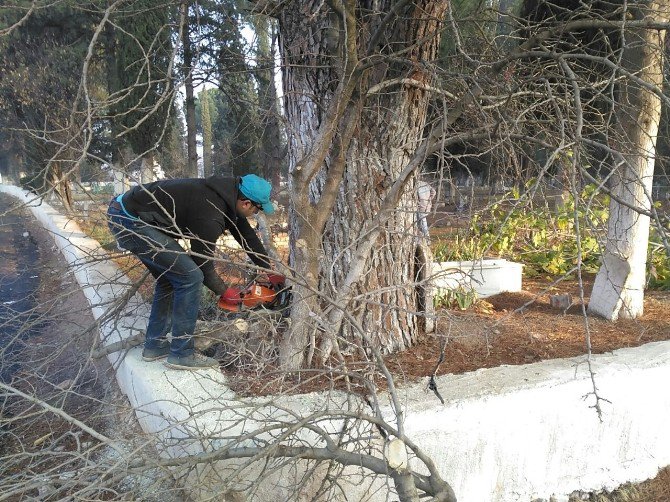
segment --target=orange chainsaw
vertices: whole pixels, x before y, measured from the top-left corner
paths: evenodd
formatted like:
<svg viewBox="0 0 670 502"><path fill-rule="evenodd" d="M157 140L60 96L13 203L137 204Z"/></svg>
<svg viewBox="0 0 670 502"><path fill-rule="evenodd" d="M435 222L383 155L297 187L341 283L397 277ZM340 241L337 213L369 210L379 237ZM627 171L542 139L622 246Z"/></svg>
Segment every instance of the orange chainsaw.
<svg viewBox="0 0 670 502"><path fill-rule="evenodd" d="M286 287L286 279L283 275L277 274L267 274L267 280L261 280L255 279L243 286L227 288L218 301L218 305L221 309L233 312L241 312L250 310L263 309L277 311L282 311L283 315L287 315L288 310L291 300L291 292L289 287Z"/></svg>

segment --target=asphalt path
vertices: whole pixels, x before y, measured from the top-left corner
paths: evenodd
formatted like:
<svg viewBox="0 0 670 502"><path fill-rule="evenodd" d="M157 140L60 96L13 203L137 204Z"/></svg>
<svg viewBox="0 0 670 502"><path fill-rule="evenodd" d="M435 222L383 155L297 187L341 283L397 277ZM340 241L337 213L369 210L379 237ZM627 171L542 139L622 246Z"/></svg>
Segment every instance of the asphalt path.
<svg viewBox="0 0 670 502"><path fill-rule="evenodd" d="M44 322L40 320L37 310L37 295L41 282L40 271L41 249L33 234L36 230L37 223L25 208L17 208L17 199L0 193L0 381L8 382L18 367L16 357L24 343L28 343L30 338L44 329Z"/></svg>

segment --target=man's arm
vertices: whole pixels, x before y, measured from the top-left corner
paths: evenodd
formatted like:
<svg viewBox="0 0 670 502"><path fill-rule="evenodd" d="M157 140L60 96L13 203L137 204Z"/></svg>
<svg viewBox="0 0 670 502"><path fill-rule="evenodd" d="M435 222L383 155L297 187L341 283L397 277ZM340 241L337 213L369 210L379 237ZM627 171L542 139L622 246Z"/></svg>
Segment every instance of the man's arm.
<svg viewBox="0 0 670 502"><path fill-rule="evenodd" d="M204 275L203 284L209 289L219 296L226 290L227 286L225 282L220 278L215 269L213 259L203 258L203 255L213 258L215 250L215 244L198 238L190 238L191 248L194 254L192 258L200 268Z"/></svg>
<svg viewBox="0 0 670 502"><path fill-rule="evenodd" d="M234 225L231 226L230 231L235 240L244 248L247 254L254 264L270 270L271 266L268 254L260 240L246 218L242 217L238 217Z"/></svg>

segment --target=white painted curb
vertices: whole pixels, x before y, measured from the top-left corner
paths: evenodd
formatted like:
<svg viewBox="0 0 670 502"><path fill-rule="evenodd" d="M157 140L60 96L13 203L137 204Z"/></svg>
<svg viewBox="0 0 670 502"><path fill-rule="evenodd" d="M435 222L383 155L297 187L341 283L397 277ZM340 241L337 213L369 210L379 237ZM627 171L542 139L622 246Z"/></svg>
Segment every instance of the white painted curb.
<svg viewBox="0 0 670 502"><path fill-rule="evenodd" d="M670 434L666 433L670 417L670 395L665 387L670 378L670 342L661 342L593 357L599 394L608 401L601 402L604 418L600 422L595 412L590 376L582 358L549 361L523 366L508 366L436 378L438 387L446 402L443 406L427 388L427 381L401 387L406 434L430 456L457 493L459 502L496 502L525 501L557 495L557 500L567 500L566 494L576 490L611 489L627 481L639 481L654 476L659 468L670 464ZM142 362L139 348L109 357L117 372L117 380L134 407L144 430L160 438L166 455L213 451L265 426L267 417L283 425L276 434L287 429L301 418L338 409L345 397L338 393L313 394L269 399L242 400L226 387L225 378L217 371L189 372L169 371L162 364ZM124 289L121 273L113 263L106 261L98 243L86 237L75 223L16 187L0 185L0 190L25 202L38 220L50 231L68 262L91 305L95 318L101 319ZM115 326L103 321L100 335L107 344L132 334L128 327L143 328L149 308L136 297ZM251 500L293 500L292 481L295 471L287 468L280 475L264 480L264 486L255 486ZM349 500L385 500L393 498L383 480L377 480L377 490L364 495L364 486L353 485L361 479L352 479L346 490ZM235 476L232 463L220 464L207 474L225 477ZM381 441L370 440L369 450L381 450ZM332 421L324 426L337 432L340 421ZM384 406L384 412L393 424L391 406Z"/></svg>

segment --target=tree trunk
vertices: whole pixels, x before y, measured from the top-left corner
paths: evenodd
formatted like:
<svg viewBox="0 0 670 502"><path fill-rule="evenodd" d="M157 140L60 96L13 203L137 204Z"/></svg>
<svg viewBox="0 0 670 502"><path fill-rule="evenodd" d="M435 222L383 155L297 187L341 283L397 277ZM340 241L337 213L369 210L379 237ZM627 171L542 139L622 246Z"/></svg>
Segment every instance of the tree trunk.
<svg viewBox="0 0 670 502"><path fill-rule="evenodd" d="M141 184L147 184L156 181L156 177L154 167L156 166L155 159L155 152L151 151L143 155L141 162L140 175L140 180L139 180Z"/></svg>
<svg viewBox="0 0 670 502"><path fill-rule="evenodd" d="M618 144L614 148L622 153L616 161L616 170L612 177L610 209L608 232L601 265L594 284L589 304L589 312L611 320L622 318L636 318L642 315L650 218L637 210L649 212L652 202L651 197L657 137L661 113L661 102L659 97L643 85L649 85L661 90L663 81L663 54L665 31L646 29L630 29L625 32L626 46L623 51L622 64L626 70L637 75L640 83L628 78L621 81L615 110L617 121ZM667 9L670 5L669 0L656 0L632 11L636 18L650 17L665 20Z"/></svg>
<svg viewBox="0 0 670 502"><path fill-rule="evenodd" d="M66 176L64 176L61 165L59 161L51 161L49 168L49 172L51 176L50 183L60 198L65 210L69 215L73 210L73 199L69 181Z"/></svg>
<svg viewBox="0 0 670 502"><path fill-rule="evenodd" d="M112 115L110 122L111 134L109 139L111 148L111 167L113 175L114 186L114 190L117 194L125 192L127 185L125 178L127 175L127 170L124 161L123 149L126 145L125 139L118 138L122 130L119 117ZM115 92L121 87L116 60L116 37L114 23L107 23L105 26L105 59L106 65L107 87L110 92Z"/></svg>
<svg viewBox="0 0 670 502"><path fill-rule="evenodd" d="M190 38L189 9L190 0L182 0L181 6L183 23L182 32L182 39L184 60L183 64L185 95L185 110L187 146L187 168L185 173L187 177L198 177L198 168L197 164L198 158L196 143L196 111L192 72L193 74L193 56Z"/></svg>
<svg viewBox="0 0 670 502"><path fill-rule="evenodd" d="M201 119L203 134L203 175L206 177L213 174L212 155L212 145L213 141L212 126L210 108L210 97L206 90L203 90L199 95L201 102Z"/></svg>
<svg viewBox="0 0 670 502"><path fill-rule="evenodd" d="M387 353L411 346L425 325L426 289L417 286L416 278L426 269L417 267L418 245L415 215L417 204L414 176L402 174L421 142L425 122L431 77L424 63L434 59L439 42L440 23L446 7L445 1L426 0L405 3L381 2L374 14L359 6L355 13L348 3L343 14L327 13L321 2L287 6L280 15L286 113L289 124L289 167L291 262L297 276L291 330L283 342L280 353L284 369L296 369L304 363L304 349L310 344L312 351L321 338L321 352L316 354L324 361L339 350L338 339L365 351L371 346ZM358 64L359 56L377 55L376 64L363 70ZM312 31L306 37L304 16L310 14ZM390 196L394 209L387 210ZM389 54L391 47L402 54ZM380 223L370 227L372 219ZM385 17L392 8L395 13Z"/></svg>
<svg viewBox="0 0 670 502"><path fill-rule="evenodd" d="M411 471L404 469L400 469L391 473L397 493L400 502L420 502L418 492L414 483Z"/></svg>

